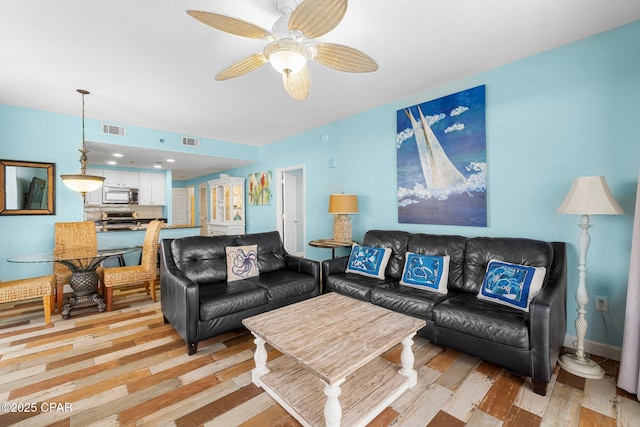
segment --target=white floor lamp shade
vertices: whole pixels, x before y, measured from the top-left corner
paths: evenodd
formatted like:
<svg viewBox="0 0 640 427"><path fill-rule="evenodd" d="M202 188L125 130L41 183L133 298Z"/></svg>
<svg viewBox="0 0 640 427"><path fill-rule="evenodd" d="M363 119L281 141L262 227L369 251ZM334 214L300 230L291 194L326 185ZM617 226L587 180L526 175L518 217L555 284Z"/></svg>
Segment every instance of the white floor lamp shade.
<svg viewBox="0 0 640 427"><path fill-rule="evenodd" d="M566 197L558 209L559 213L581 215L581 221L578 225L581 229L579 240L578 288L576 294L576 301L578 305L578 316L575 322L577 341L575 354L565 354L560 357L559 362L562 368L573 374L584 378L599 379L604 377L604 370L596 363L587 357L584 351L584 340L588 326L585 316L586 312L585 308L588 302L588 295L586 287L586 258L590 242L588 230L591 226L589 222L589 215L600 214L624 214L623 210L612 195L603 176L588 176L577 178Z"/></svg>

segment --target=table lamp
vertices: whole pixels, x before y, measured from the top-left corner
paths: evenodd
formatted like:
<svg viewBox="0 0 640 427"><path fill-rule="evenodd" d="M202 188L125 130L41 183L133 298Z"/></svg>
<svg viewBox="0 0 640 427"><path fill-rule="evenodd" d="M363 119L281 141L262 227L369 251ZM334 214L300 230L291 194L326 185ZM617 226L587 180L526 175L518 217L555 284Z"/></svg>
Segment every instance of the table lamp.
<svg viewBox="0 0 640 427"><path fill-rule="evenodd" d="M584 340L587 328L587 322L585 318L585 307L589 301L586 286L586 257L590 241L588 230L591 226L589 222L589 215L598 214L624 214L623 210L612 195L603 176L587 176L577 178L566 197L558 209L558 213L569 214L578 214L582 216L581 222L577 225L582 229L579 239L579 280L576 295L578 317L575 322L577 341L575 354L565 354L560 357L559 362L562 368L573 374L584 378L595 379L600 379L604 377L604 371L601 366L588 358L584 351Z"/></svg>
<svg viewBox="0 0 640 427"><path fill-rule="evenodd" d="M352 229L350 220L348 214L358 214L358 204L356 195L346 194L331 194L330 196L328 212L331 214L336 214L334 222L334 240L340 242L352 242Z"/></svg>

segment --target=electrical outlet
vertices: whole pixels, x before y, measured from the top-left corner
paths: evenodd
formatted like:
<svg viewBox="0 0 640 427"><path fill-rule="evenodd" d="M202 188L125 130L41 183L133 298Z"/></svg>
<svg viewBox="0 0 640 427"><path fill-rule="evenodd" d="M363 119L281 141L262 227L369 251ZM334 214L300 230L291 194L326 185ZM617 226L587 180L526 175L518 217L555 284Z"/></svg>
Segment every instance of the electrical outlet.
<svg viewBox="0 0 640 427"><path fill-rule="evenodd" d="M608 312L609 311L608 304L608 297L604 296L595 296L595 310L598 311Z"/></svg>

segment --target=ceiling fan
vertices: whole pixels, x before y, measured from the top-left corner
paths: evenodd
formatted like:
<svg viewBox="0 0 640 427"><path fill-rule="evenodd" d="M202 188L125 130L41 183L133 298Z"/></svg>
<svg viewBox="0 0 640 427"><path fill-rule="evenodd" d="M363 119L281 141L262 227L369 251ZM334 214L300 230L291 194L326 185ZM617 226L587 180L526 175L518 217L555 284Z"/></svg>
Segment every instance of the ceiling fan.
<svg viewBox="0 0 640 427"><path fill-rule="evenodd" d="M354 48L338 44L309 41L327 33L336 27L342 20L346 12L348 0L305 0L300 3L296 0L274 0L275 7L283 14L274 24L270 31L243 20L211 12L192 10L186 11L190 16L209 26L228 33L244 37L264 40L269 42L263 51L240 60L218 73L215 78L220 81L241 76L259 68L268 62L281 74L284 87L288 94L295 100L302 101L308 97L311 83L311 75L306 65L307 61L312 60L339 71L358 73L376 71L378 66L374 59Z"/></svg>

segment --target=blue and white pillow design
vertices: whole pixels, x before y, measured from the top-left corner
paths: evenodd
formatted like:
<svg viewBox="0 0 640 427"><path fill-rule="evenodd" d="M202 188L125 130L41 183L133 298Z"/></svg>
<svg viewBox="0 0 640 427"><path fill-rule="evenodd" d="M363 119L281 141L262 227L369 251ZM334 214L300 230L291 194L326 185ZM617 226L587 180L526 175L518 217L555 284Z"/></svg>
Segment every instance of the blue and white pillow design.
<svg viewBox="0 0 640 427"><path fill-rule="evenodd" d="M391 249L387 248L381 248L365 246L354 244L349 258L347 267L345 271L347 272L360 274L369 277L384 279L386 267L391 254Z"/></svg>
<svg viewBox="0 0 640 427"><path fill-rule="evenodd" d="M534 267L508 263L497 260L491 260L488 265L481 289L478 295L478 299L494 302L529 312L529 303L539 292L542 286L546 272L545 267Z"/></svg>
<svg viewBox="0 0 640 427"><path fill-rule="evenodd" d="M432 256L407 252L405 262L403 274L399 284L425 290L434 291L439 293L446 294L447 290L450 256Z"/></svg>
<svg viewBox="0 0 640 427"><path fill-rule="evenodd" d="M259 275L257 256L257 245L250 245L246 246L226 247L227 282L241 280L257 276Z"/></svg>

